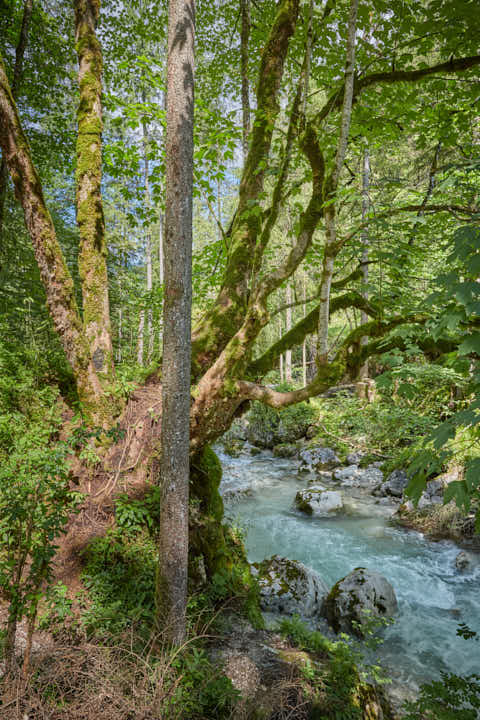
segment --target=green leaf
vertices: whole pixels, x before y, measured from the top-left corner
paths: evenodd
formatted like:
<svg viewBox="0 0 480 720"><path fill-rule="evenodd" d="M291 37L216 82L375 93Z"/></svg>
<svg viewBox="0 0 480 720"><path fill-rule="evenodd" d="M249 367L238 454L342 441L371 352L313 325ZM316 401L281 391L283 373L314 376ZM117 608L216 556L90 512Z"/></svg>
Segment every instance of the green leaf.
<svg viewBox="0 0 480 720"><path fill-rule="evenodd" d="M480 356L480 332L474 332L463 340L458 349L459 355L465 355L469 354L474 353Z"/></svg>
<svg viewBox="0 0 480 720"><path fill-rule="evenodd" d="M468 491L471 493L477 489L480 485L480 458L475 458L468 463L465 475L465 481Z"/></svg>

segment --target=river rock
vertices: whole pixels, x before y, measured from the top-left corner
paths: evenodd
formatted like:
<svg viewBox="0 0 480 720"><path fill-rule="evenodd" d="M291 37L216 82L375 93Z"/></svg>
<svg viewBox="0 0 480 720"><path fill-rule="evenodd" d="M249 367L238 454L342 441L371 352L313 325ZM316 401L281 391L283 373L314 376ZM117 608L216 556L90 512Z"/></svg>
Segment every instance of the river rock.
<svg viewBox="0 0 480 720"><path fill-rule="evenodd" d="M461 571L466 570L470 568L472 564L472 560L471 556L464 551L462 551L455 557L455 564L457 569Z"/></svg>
<svg viewBox="0 0 480 720"><path fill-rule="evenodd" d="M328 471L317 471L316 475L309 480L309 485L315 485L322 484L329 485L332 481L333 477L333 473Z"/></svg>
<svg viewBox="0 0 480 720"><path fill-rule="evenodd" d="M298 509L310 515L321 516L326 517L343 509L343 502L342 493L338 491L326 490L322 485L314 485L307 489L301 490L296 494L295 502Z"/></svg>
<svg viewBox="0 0 480 720"><path fill-rule="evenodd" d="M328 587L321 577L312 569L299 562L275 555L270 558L253 565L258 573L257 577L260 590L260 605L264 611L277 612L287 614L299 614L306 617L310 617L321 614L324 601L328 591Z"/></svg>
<svg viewBox="0 0 480 720"><path fill-rule="evenodd" d="M292 443L282 443L277 445L273 449L273 455L276 457L285 458L289 458L293 457L297 454L298 450L297 446Z"/></svg>
<svg viewBox="0 0 480 720"><path fill-rule="evenodd" d="M328 447L308 447L300 451L299 455L301 462L299 469L299 472L303 472L328 471L341 465L341 461L333 450Z"/></svg>
<svg viewBox="0 0 480 720"><path fill-rule="evenodd" d="M328 621L336 632L344 631L353 633L361 638L364 634L363 629L372 617L390 617L398 610L398 604L394 590L390 583L379 573L363 568L357 568L334 585L327 597L325 604L325 610Z"/></svg>
<svg viewBox="0 0 480 720"><path fill-rule="evenodd" d="M359 465L361 460L363 456L363 453L359 452L352 452L347 455L346 459L346 463L349 465Z"/></svg>
<svg viewBox="0 0 480 720"><path fill-rule="evenodd" d="M378 497L384 497L389 496L397 498L402 498L404 491L408 484L409 479L405 471L401 470L394 470L388 477L384 483L376 487L373 494Z"/></svg>
<svg viewBox="0 0 480 720"><path fill-rule="evenodd" d="M356 465L350 465L346 467L334 470L333 475L334 479L346 486L355 487L372 487L377 485L383 481L383 474L381 470L371 465L365 468L361 468Z"/></svg>

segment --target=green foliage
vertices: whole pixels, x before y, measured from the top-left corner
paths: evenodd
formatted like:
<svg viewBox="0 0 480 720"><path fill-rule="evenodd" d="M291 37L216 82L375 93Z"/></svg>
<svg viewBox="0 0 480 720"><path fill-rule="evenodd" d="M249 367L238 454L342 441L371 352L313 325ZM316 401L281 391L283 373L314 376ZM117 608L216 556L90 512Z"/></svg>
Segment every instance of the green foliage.
<svg viewBox="0 0 480 720"><path fill-rule="evenodd" d="M439 417L451 415L453 410L459 403L455 398L459 398L468 385L468 378L450 368L437 364L429 364L424 361L415 363L404 363L383 374L376 379L376 384L385 399L393 396L396 403L399 407L414 408L417 412L430 416Z"/></svg>
<svg viewBox="0 0 480 720"><path fill-rule="evenodd" d="M419 697L416 701L407 703L404 708L405 712L403 716L406 720L417 720L421 717L425 720L477 720L480 707L480 676L475 674L467 677L460 677L456 675L441 672L441 679L422 686Z"/></svg>
<svg viewBox="0 0 480 720"><path fill-rule="evenodd" d="M308 651L316 662L307 666L307 678L313 688L313 707L311 717L318 717L327 720L360 720L364 717L363 712L364 701L370 694L376 692L366 682L368 675L377 681L386 682L377 665L364 667L364 648L357 641L352 642L350 638L343 633L337 641L329 640L319 632L309 630L297 615L280 623L280 632L289 638L295 646ZM371 625L368 634L373 637L377 628Z"/></svg>
<svg viewBox="0 0 480 720"><path fill-rule="evenodd" d="M151 531L155 528L158 528L161 491L159 486L152 486L142 499L132 499L126 494L121 494L116 497L115 502L115 514L117 527L127 535L136 535L142 532L146 528Z"/></svg>
<svg viewBox="0 0 480 720"><path fill-rule="evenodd" d="M60 582L50 586L47 590L44 605L44 611L39 619L39 627L42 629L48 629L51 631L58 630L62 631L73 618L73 600L69 597L67 586Z"/></svg>
<svg viewBox="0 0 480 720"><path fill-rule="evenodd" d="M16 623L26 615L33 626L35 620L39 601L43 593L44 584L50 583L52 576L52 562L57 549L56 541L65 530L69 517L81 500L81 496L69 490L68 446L64 443L46 444L45 430L33 425L21 438L17 438L7 457L0 466L0 588L1 593L9 604L9 642L13 641ZM13 647L8 647L6 653L11 653Z"/></svg>
<svg viewBox="0 0 480 720"><path fill-rule="evenodd" d="M87 634L99 637L108 637L121 634L124 630L134 627L139 637L148 636L153 626L155 602L154 581L155 577L157 552L154 541L144 534L133 538L119 532L113 531L91 543L85 552L86 565L82 575L83 584L88 592L86 599L86 605L82 614L82 622Z"/></svg>
<svg viewBox="0 0 480 720"><path fill-rule="evenodd" d="M181 680L170 702L172 708L182 707L182 716L187 720L203 720L207 718L219 718L219 720L230 718L233 708L240 697L239 691L234 688L230 680L209 659L205 651L195 646L174 660L172 664Z"/></svg>
<svg viewBox="0 0 480 720"><path fill-rule="evenodd" d="M326 444L335 447L342 456L353 450L362 450L365 454L361 462L365 464L373 460L384 459L392 468L403 462L403 453L407 456L411 451L411 446L428 431L432 424L432 418L420 412L416 408L401 402L397 405L389 396L381 397L371 403L365 403L355 397L338 395L333 398L314 402L317 408L318 437Z"/></svg>
<svg viewBox="0 0 480 720"><path fill-rule="evenodd" d="M480 389L479 357L480 353L479 334L477 328L480 311L480 293L478 281L478 255L480 248L480 229L476 223L456 229L449 258L450 271L437 277L437 290L429 297L429 303L438 310L438 315L431 323L431 332L436 338L445 333L455 334L458 340L458 350L452 353L448 359L452 366L463 367L466 377L456 379L455 383L466 399L453 405L454 412L426 433L411 461L409 471L412 478L408 491L414 500L418 500L429 477L445 468L452 459L465 467L464 477L449 484L444 496L445 504L453 500L464 512L468 512L472 503L480 501L480 435L480 403L478 396ZM477 512L477 526L480 530L480 508ZM464 364L464 356L469 356L469 362Z"/></svg>

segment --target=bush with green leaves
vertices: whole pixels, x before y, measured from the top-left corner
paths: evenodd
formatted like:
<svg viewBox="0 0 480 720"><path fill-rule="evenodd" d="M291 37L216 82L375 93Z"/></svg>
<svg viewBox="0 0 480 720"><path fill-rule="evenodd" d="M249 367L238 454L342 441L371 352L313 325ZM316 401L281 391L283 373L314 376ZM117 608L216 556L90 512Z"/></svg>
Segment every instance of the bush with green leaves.
<svg viewBox="0 0 480 720"><path fill-rule="evenodd" d="M325 720L361 720L364 716L364 705L376 697L377 692L367 681L372 678L377 682L388 682L378 665L365 665L365 645L342 634L339 640L331 641L318 631L311 631L297 616L280 622L280 632L291 640L297 648L310 652L316 664L307 665L307 678L309 682L312 705L310 717ZM375 640L374 645L378 644L376 633L378 626L372 622L369 632L370 639ZM385 703L385 718L390 717L388 703ZM379 689L377 694L382 695Z"/></svg>
<svg viewBox="0 0 480 720"><path fill-rule="evenodd" d="M480 308L480 285L477 280L480 267L480 226L477 221L458 229L454 234L452 247L448 260L448 272L437 276L437 289L428 299L428 303L436 312L436 318L429 323L429 330L434 338L450 337L458 347L447 356L450 366L467 373L467 380L463 384L463 390L466 400L455 412L427 432L411 461L409 472L412 477L408 492L415 501L420 497L429 478L444 470L452 460L465 468L463 478L450 483L444 496L445 503L454 500L458 507L468 513L473 503L477 510L477 531L480 531L480 334L479 326Z"/></svg>
<svg viewBox="0 0 480 720"><path fill-rule="evenodd" d="M8 456L0 465L0 591L8 604L8 621L4 652L7 666L11 667L18 621L25 617L28 621L28 638L25 662L28 663L29 647L37 615L38 605L46 586L52 579L52 562L57 549L56 541L65 530L70 515L81 500L80 494L69 491L68 446L64 443L46 444L43 430L34 425L23 437L18 437Z"/></svg>
<svg viewBox="0 0 480 720"><path fill-rule="evenodd" d="M441 679L422 686L417 700L405 704L404 720L447 720L477 720L480 712L480 675L476 674L465 677L461 677L453 674L441 673Z"/></svg>
<svg viewBox="0 0 480 720"><path fill-rule="evenodd" d="M84 554L85 566L82 576L83 584L86 589L85 606L81 621L88 635L103 638L119 635L127 629L134 628L139 639L148 637L154 622L155 596L155 576L157 560L157 549L154 541L146 532L133 536L118 529L110 532L90 544Z"/></svg>

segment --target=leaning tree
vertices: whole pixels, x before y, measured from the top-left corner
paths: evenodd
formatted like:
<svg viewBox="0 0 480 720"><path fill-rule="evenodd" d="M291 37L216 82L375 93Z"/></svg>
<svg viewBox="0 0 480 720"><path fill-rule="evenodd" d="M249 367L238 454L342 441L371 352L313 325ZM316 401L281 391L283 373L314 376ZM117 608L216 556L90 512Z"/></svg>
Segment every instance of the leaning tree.
<svg viewBox="0 0 480 720"><path fill-rule="evenodd" d="M424 324L427 315L420 311L398 312L366 297L357 287L363 269L359 266L343 271L337 259L360 236L366 224L390 215L448 213L467 218L475 212L474 207L436 201L430 192L424 202L407 202L369 216L349 229L338 221L345 200L345 159L354 128L355 137L383 123L396 123L397 132L404 129L393 111L408 102L415 113L414 96L428 106L430 81L440 78L446 88L456 76L470 77L480 63L480 56L475 53L475 32L469 33L469 4L409 2L407 12L397 15L398 2L326 2L321 12L298 0L280 0L273 6L270 2L271 19L261 50L253 111L243 108L245 158L238 189L237 207L224 234L225 270L217 296L192 331L190 445L194 468L200 466L206 447L222 435L253 399L279 409L317 395L349 375L355 377L368 358L390 347L402 347L402 336L388 334L405 324ZM0 145L30 234L52 321L74 375L85 423L107 430L117 426L122 430L106 448L94 473L76 468L82 488L86 493L85 513L71 525L71 546L79 547L110 524L112 498L119 488L140 494L158 475L161 430L162 376L157 370L123 402L118 400L109 305L106 238L102 199L102 53L96 30L100 9L100 0L74 0L79 93L76 157L76 214L79 237L78 264L82 295L81 308L77 303L73 281L59 244L4 64L0 65ZM267 350L258 356L258 338L273 319L272 297L312 251L314 240L320 256L321 270L314 308ZM316 373L312 381L299 390L278 392L262 382L283 352L302 343L307 334L317 335ZM289 251L278 263L271 262L272 239L284 207L298 185L298 172L310 196L298 209ZM370 320L344 337L333 353L329 345L329 322L336 312L350 308L361 310ZM242 81L247 71L249 19L242 11ZM455 95L444 91L440 100L437 87L430 101L450 105ZM432 352L434 342L427 333L416 340L418 346ZM474 112L466 97L461 108L450 107L452 124L455 112ZM196 491L207 507L207 474L199 474L206 486ZM244 104L249 99L242 83ZM439 38L438 28L447 28Z"/></svg>

